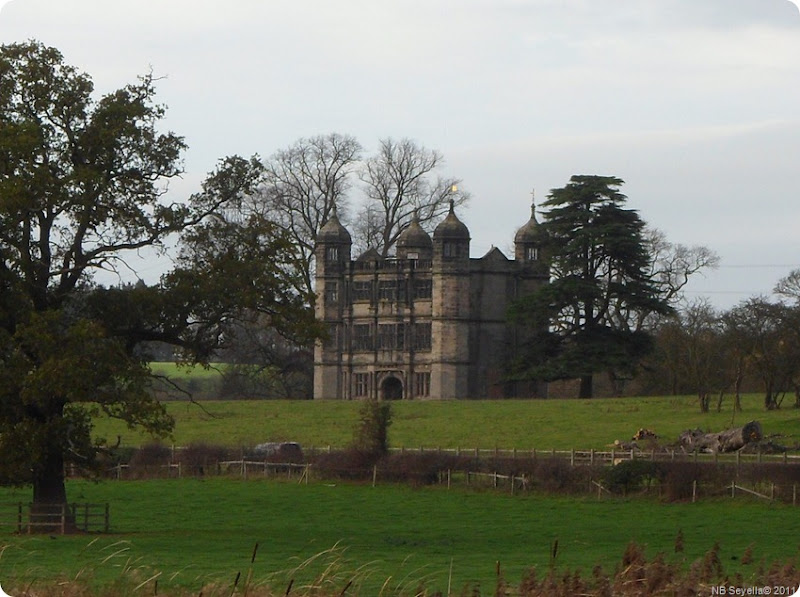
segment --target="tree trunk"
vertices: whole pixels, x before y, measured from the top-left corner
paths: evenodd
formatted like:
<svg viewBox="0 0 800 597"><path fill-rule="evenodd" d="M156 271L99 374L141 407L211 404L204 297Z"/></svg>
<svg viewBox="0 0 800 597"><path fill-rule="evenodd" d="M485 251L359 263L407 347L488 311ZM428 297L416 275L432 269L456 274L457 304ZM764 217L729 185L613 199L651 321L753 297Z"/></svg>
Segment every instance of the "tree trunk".
<svg viewBox="0 0 800 597"><path fill-rule="evenodd" d="M63 454L56 447L52 445L36 464L34 468L33 487L33 498L30 514L30 521L37 524L31 529L35 532L46 533L62 532L62 519L59 513L63 507L64 517L63 531L71 532L75 530L74 520L67 507Z"/></svg>
<svg viewBox="0 0 800 597"><path fill-rule="evenodd" d="M771 384L766 389L764 401L765 410L776 410L778 407L776 400L776 394L773 392Z"/></svg>
<svg viewBox="0 0 800 597"><path fill-rule="evenodd" d="M743 365L740 360L738 363L737 361L737 366L735 382L735 391L734 408L734 412L742 412L741 397L741 389L743 381L744 373L743 369Z"/></svg>
<svg viewBox="0 0 800 597"><path fill-rule="evenodd" d="M763 434L760 423L756 421L750 421L742 427L731 429L724 431L719 434L719 451L724 452L728 452L735 451L740 449L750 442L759 441L763 438Z"/></svg>
<svg viewBox="0 0 800 597"><path fill-rule="evenodd" d="M709 413L709 396L708 392L704 391L699 391L698 395L701 413Z"/></svg>
<svg viewBox="0 0 800 597"><path fill-rule="evenodd" d="M751 421L741 427L729 429L719 433L705 433L699 429L683 431L679 438L679 443L690 451L715 452L732 452L740 449L750 442L760 441L763 437L761 426L758 421Z"/></svg>
<svg viewBox="0 0 800 597"><path fill-rule="evenodd" d="M580 378L579 398L593 398L593 377L590 373L590 375L585 375Z"/></svg>

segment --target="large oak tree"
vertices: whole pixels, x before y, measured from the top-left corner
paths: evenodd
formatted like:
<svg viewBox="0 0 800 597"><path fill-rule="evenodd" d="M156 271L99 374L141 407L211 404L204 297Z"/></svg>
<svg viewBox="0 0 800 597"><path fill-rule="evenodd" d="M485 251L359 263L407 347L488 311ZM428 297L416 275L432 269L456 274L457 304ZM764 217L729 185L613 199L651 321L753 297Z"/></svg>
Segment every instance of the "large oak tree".
<svg viewBox="0 0 800 597"><path fill-rule="evenodd" d="M221 162L199 191L183 204L166 201L167 181L181 174L182 138L158 129L165 108L155 102L154 80L150 75L96 100L91 77L66 64L58 51L35 42L0 46L0 482L33 486L33 504L66 503L64 472L68 464L89 472L99 466L107 441L92 436L91 418L101 412L156 434L168 434L174 423L152 394L145 347L151 342L165 342L177 347L188 361L204 362L225 342L227 325L243 313L257 313L279 332L303 345L318 332L304 298L296 292L298 273L287 235L257 215L231 218L260 181L264 170L257 159L229 158ZM176 235L182 248L174 269L155 286L102 287L95 274L130 268L125 256L144 249L158 255Z"/></svg>

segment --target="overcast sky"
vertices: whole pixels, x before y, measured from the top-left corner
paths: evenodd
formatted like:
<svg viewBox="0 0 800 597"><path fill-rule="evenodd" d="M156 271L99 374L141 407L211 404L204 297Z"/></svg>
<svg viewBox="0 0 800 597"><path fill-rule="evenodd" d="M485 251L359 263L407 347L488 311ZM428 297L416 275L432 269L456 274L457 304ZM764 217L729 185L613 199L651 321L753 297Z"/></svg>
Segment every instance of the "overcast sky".
<svg viewBox="0 0 800 597"><path fill-rule="evenodd" d="M691 284L691 296L705 296L725 308L755 294L769 294L776 281L800 264L800 10L789 0L232 0L224 3L205 0L0 0L0 44L36 39L61 49L66 61L91 74L100 94L120 87L151 68L158 77L158 99L169 106L166 126L187 139L186 176L172 191L189 195L222 155L259 153L263 158L303 137L334 132L355 135L369 152L382 137L409 137L446 155L445 174L460 177L474 199L459 215L471 229L473 258L495 246L505 250L528 215L532 187L541 200L551 188L564 186L572 174L614 175L624 179L629 202L650 225L662 229L672 242L705 245L721 254L722 268Z"/></svg>

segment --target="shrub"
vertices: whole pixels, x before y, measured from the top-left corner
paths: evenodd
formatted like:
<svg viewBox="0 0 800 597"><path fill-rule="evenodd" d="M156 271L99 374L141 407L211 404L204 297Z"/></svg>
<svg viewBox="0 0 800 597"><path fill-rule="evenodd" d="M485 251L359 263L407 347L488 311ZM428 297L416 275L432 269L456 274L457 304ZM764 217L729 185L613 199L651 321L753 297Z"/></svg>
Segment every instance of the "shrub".
<svg viewBox="0 0 800 597"><path fill-rule="evenodd" d="M172 455L172 450L168 447L160 443L150 443L142 446L133 454L130 460L130 472L133 477L139 477L156 475L158 476L163 466L170 464Z"/></svg>
<svg viewBox="0 0 800 597"><path fill-rule="evenodd" d="M389 449L388 436L388 428L391 424L392 412L390 402L373 400L365 400L359 410L359 422L354 432L353 449L375 460L386 455Z"/></svg>
<svg viewBox="0 0 800 597"><path fill-rule="evenodd" d="M374 459L369 455L353 449L325 452L317 455L313 462L315 475L325 478L356 480L365 480L371 478Z"/></svg>
<svg viewBox="0 0 800 597"><path fill-rule="evenodd" d="M215 467L220 462L229 459L229 450L224 447L200 442L191 444L179 452L178 459L181 465L185 467L185 473L189 474L204 475L209 466Z"/></svg>
<svg viewBox="0 0 800 597"><path fill-rule="evenodd" d="M431 485L439 482L443 474L450 470L459 469L459 459L454 455L431 453L419 454L405 453L389 455L378 463L381 480L407 482L414 486Z"/></svg>
<svg viewBox="0 0 800 597"><path fill-rule="evenodd" d="M663 475L663 470L659 463L654 462L647 460L628 460L615 465L607 469L604 476L605 481L608 487L611 491L626 494L631 491L641 488L644 483L649 484L653 480L660 480Z"/></svg>

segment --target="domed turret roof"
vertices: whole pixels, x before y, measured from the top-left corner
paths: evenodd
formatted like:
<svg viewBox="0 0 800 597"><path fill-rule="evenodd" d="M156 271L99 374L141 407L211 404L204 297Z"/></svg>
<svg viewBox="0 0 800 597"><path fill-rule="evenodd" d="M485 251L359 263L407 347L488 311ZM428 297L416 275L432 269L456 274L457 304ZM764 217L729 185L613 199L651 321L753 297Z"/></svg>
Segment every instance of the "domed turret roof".
<svg viewBox="0 0 800 597"><path fill-rule="evenodd" d="M400 234L397 239L397 244L398 248L432 248L432 241L430 236L422 227L416 214L411 222Z"/></svg>
<svg viewBox="0 0 800 597"><path fill-rule="evenodd" d="M433 238L439 240L470 240L470 236L469 231L465 224L458 219L454 212L454 204L452 200L450 202L450 211L444 220L438 224L433 233Z"/></svg>
<svg viewBox="0 0 800 597"><path fill-rule="evenodd" d="M535 215L535 204L532 204L531 209L531 217L526 224L523 225L516 233L514 241L516 243L523 243L536 241L541 239L542 231Z"/></svg>
<svg viewBox="0 0 800 597"><path fill-rule="evenodd" d="M340 222L338 218L335 205L330 216L326 223L320 229L317 235L317 242L323 242L345 244L352 244L351 235L347 230Z"/></svg>

